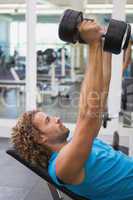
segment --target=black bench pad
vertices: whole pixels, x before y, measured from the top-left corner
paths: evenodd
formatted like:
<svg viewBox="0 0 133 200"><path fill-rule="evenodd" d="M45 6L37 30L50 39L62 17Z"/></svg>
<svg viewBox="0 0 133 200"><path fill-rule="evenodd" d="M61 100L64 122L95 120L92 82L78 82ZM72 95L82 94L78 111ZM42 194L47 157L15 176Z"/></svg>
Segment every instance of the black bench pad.
<svg viewBox="0 0 133 200"><path fill-rule="evenodd" d="M59 186L55 183L53 181L46 170L40 167L36 167L29 162L20 157L20 156L17 151L13 148L11 148L9 149L5 152L14 158L22 164L27 167L43 179L54 186L57 189L68 195L69 197L75 200L91 200L86 198L85 198L73 193L74 192L72 192L64 187Z"/></svg>

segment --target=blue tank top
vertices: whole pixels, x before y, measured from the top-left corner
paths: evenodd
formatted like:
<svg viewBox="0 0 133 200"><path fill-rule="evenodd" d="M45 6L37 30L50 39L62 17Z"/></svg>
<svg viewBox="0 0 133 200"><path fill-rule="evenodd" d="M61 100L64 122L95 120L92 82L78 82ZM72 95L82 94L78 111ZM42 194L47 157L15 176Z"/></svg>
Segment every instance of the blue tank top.
<svg viewBox="0 0 133 200"><path fill-rule="evenodd" d="M121 152L120 151L116 151L109 145L98 139L95 139L93 143L91 152L88 156L88 158L84 166L85 172L85 177L82 183L81 184L73 185L64 184L60 183L56 175L55 165L56 163L56 159L58 155L58 153L53 153L49 162L49 166L48 170L50 175L54 182L61 186L61 185L64 186L71 191L79 195L87 198L93 200L133 200L133 158L130 158Z"/></svg>

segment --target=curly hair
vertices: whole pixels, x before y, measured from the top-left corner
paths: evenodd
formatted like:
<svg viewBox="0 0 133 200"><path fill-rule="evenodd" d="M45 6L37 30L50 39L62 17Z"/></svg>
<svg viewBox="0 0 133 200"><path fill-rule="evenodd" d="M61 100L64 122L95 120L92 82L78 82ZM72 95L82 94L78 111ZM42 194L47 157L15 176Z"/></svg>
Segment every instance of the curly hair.
<svg viewBox="0 0 133 200"><path fill-rule="evenodd" d="M24 159L31 162L33 164L47 169L48 167L48 162L50 158L52 151L49 147L45 145L37 144L35 141L35 137L39 135L40 131L36 129L32 123L33 118L36 113L40 111L28 111L30 112L25 112L20 118L17 123L15 127L13 127L11 137L11 142L14 146L15 148L21 156Z"/></svg>

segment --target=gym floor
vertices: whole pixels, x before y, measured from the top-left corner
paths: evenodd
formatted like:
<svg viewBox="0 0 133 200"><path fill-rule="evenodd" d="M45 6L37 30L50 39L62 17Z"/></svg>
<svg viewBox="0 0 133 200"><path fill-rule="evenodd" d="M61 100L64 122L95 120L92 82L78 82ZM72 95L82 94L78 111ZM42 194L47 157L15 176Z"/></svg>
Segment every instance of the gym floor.
<svg viewBox="0 0 133 200"><path fill-rule="evenodd" d="M45 181L33 173L28 169L15 160L5 153L5 151L9 146L9 139L1 138L0 139L0 167L1 171L0 176L0 200L48 200L52 200L52 197ZM63 194L62 194L65 199L66 200L70 200L70 198L69 198Z"/></svg>

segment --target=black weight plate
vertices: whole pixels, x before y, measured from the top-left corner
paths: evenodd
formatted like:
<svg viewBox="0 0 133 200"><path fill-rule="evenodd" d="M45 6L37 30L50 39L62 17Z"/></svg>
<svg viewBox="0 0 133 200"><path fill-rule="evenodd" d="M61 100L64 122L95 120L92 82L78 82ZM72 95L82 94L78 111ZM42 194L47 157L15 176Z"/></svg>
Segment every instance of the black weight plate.
<svg viewBox="0 0 133 200"><path fill-rule="evenodd" d="M77 29L75 37L76 37L78 42L81 43L85 44L86 42L82 39L78 30L79 29ZM83 20L83 15L81 15L83 14L79 15L77 21L79 25L84 19Z"/></svg>
<svg viewBox="0 0 133 200"><path fill-rule="evenodd" d="M59 37L60 39L67 42L71 42L72 43L73 42L72 37L71 35L70 37L70 31L67 30L68 22L69 17L71 16L72 10L69 9L65 11L61 19L59 26L59 31L58 29Z"/></svg>
<svg viewBox="0 0 133 200"><path fill-rule="evenodd" d="M115 54L119 54L121 51L122 43L124 35L126 31L127 25L125 22L112 19L110 22L107 32L105 36L104 49L104 51L110 52Z"/></svg>
<svg viewBox="0 0 133 200"><path fill-rule="evenodd" d="M45 58L46 63L49 65L51 65L54 61L55 63L55 61L57 57L57 55L54 49L50 48L46 49L43 53L43 54Z"/></svg>
<svg viewBox="0 0 133 200"><path fill-rule="evenodd" d="M71 20L74 25L75 22L75 28L73 32L73 43L77 43L75 42L79 41L79 37L78 24L80 24L83 20L83 16L82 12L77 11L73 11L71 16Z"/></svg>
<svg viewBox="0 0 133 200"><path fill-rule="evenodd" d="M128 29L126 40L125 43L123 47L123 49L127 49L131 35L131 26L132 25L128 24L127 23Z"/></svg>
<svg viewBox="0 0 133 200"><path fill-rule="evenodd" d="M75 38L77 30L77 26L79 22L78 21L80 15L82 16L82 12L77 11L69 9L67 9L64 13L64 14L61 20L59 27L59 31L58 31L60 39L64 41L72 43L76 43L77 41L76 36ZM82 19L82 17L80 18Z"/></svg>

